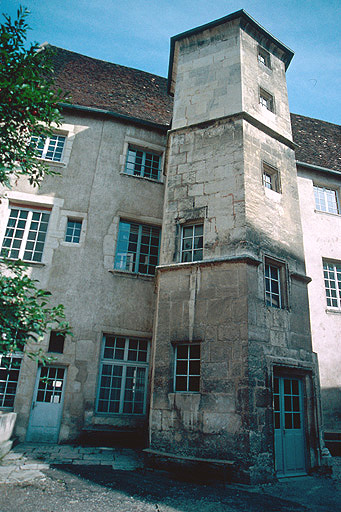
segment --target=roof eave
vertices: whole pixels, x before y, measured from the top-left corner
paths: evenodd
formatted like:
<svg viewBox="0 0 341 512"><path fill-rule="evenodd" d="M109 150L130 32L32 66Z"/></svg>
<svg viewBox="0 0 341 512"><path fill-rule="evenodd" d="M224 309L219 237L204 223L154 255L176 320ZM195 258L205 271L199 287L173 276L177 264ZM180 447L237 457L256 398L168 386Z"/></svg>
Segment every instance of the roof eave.
<svg viewBox="0 0 341 512"><path fill-rule="evenodd" d="M173 65L175 50L175 43L183 38L192 36L205 30L210 29L233 20L240 18L242 18L251 25L274 44L280 48L285 56L284 61L286 71L295 53L270 33L243 9L241 9L231 14L208 23L171 37L170 42L170 55L168 71L168 79L167 88L168 94L172 94L171 89L173 69Z"/></svg>
<svg viewBox="0 0 341 512"><path fill-rule="evenodd" d="M170 125L168 124L163 124L135 117L117 113L109 110L86 106L72 104L70 103L59 103L59 106L64 109L68 109L80 111L97 114L108 116L122 121L124 122L128 122L165 132L169 129Z"/></svg>

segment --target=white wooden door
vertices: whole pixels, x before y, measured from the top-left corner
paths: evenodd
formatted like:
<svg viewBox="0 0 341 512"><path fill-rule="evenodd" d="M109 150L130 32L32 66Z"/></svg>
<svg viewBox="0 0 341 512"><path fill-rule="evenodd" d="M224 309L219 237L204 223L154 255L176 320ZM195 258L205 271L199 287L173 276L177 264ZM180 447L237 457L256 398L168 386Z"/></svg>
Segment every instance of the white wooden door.
<svg viewBox="0 0 341 512"><path fill-rule="evenodd" d="M292 476L306 474L305 440L304 427L302 381L298 378L276 376L274 379L274 425L275 447L275 467L277 476Z"/></svg>
<svg viewBox="0 0 341 512"><path fill-rule="evenodd" d="M66 368L54 366L43 366L38 369L28 428L26 439L27 442L58 443L63 404L66 375Z"/></svg>

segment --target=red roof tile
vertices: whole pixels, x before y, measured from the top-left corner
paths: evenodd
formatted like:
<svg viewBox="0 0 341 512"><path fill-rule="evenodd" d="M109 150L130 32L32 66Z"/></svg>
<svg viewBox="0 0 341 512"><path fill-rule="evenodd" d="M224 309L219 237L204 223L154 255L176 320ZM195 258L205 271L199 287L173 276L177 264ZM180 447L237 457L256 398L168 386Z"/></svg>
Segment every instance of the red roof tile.
<svg viewBox="0 0 341 512"><path fill-rule="evenodd" d="M53 60L55 75L55 85L70 94L71 103L75 105L97 108L107 110L123 115L169 126L171 120L173 100L167 93L167 79L142 71L92 58L63 49L48 45L54 51Z"/></svg>
<svg viewBox="0 0 341 512"><path fill-rule="evenodd" d="M173 100L167 93L167 79L153 74L92 58L63 49L48 45L54 51L53 60L55 72L55 85L70 93L71 104L83 107L89 107L111 111L117 114L167 126L171 123ZM296 160L311 164L341 171L340 141L341 137L341 127L327 122L291 113L291 118L294 142L299 146L296 151Z"/></svg>

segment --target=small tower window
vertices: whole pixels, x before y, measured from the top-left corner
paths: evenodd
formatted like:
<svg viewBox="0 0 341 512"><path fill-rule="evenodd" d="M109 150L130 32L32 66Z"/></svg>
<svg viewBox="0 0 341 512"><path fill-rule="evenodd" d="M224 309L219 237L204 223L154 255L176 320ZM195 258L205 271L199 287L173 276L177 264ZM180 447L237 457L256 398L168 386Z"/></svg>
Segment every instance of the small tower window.
<svg viewBox="0 0 341 512"><path fill-rule="evenodd" d="M272 112L274 112L274 99L272 95L261 88L260 91L260 98L259 100L260 104L268 110Z"/></svg>
<svg viewBox="0 0 341 512"><path fill-rule="evenodd" d="M270 54L268 51L261 47L259 47L258 50L258 62L262 64L268 68L271 69L271 65Z"/></svg>

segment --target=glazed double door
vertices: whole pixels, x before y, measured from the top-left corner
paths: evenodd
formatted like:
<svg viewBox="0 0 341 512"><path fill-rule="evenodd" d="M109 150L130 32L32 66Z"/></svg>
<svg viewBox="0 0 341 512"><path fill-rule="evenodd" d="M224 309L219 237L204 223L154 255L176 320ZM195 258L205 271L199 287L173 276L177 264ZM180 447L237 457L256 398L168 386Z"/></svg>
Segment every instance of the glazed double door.
<svg viewBox="0 0 341 512"><path fill-rule="evenodd" d="M305 440L304 428L303 399L303 384L301 378L274 376L274 391L273 396L274 416L275 468L278 476L291 476L306 474Z"/></svg>

